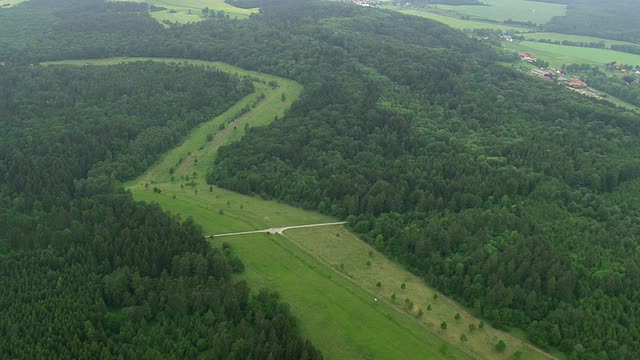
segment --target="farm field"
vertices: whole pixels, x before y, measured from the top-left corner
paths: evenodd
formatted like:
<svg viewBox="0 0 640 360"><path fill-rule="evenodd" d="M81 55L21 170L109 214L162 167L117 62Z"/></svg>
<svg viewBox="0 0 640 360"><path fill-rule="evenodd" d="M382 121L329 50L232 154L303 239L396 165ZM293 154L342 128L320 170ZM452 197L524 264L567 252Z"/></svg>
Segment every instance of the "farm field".
<svg viewBox="0 0 640 360"><path fill-rule="evenodd" d="M560 67L565 64L585 64L600 65L615 61L619 63L636 65L640 64L640 55L636 55L607 49L597 49L543 43L532 41L523 41L521 42L503 43L505 48L520 52L527 52L550 63L553 67Z"/></svg>
<svg viewBox="0 0 640 360"><path fill-rule="evenodd" d="M460 339L445 336L421 320L390 303L383 292L379 302L372 300L378 293L371 290L366 277L348 277L323 260L322 247L310 246L311 242L335 242L338 231L343 239L346 258L369 247L341 227L326 227L319 231L291 232L291 237L276 237L269 235L252 235L210 240L215 247L228 241L244 261L247 270L241 277L247 280L253 289L266 287L279 291L298 319L303 335L310 339L331 359L378 358L382 359L413 358L494 358L499 354L491 352L491 342L504 338L508 345L507 352L499 358L542 358L540 354L529 350L506 334L485 327L482 332L490 335L462 344ZM130 61L147 60L188 63L212 67L253 78L257 92L246 97L223 114L195 129L181 145L170 151L144 175L126 185L137 200L155 202L170 212L192 217L209 234L249 230L288 225L329 222L335 219L275 202L242 195L206 185L203 176L220 146L240 138L245 130L245 124L252 126L266 125L277 115L281 117L303 88L293 81L248 71L221 63L185 60L141 58L112 58L114 59L62 61L52 64L85 65L107 65ZM376 253L374 257L393 271L382 280L390 285L397 276L411 284L411 292L421 289L412 297L429 296L433 292L416 278ZM466 315L457 327L453 311L463 311L441 295L434 303L444 304L435 310L443 316L451 309L450 333L457 337L463 321L474 321ZM257 103L250 112L238 117L240 109ZM481 338L490 342L476 350ZM350 271L356 263L346 263L345 271ZM207 135L213 133L213 138L208 142ZM223 123L228 125L218 132ZM287 100L282 102L282 92Z"/></svg>
<svg viewBox="0 0 640 360"><path fill-rule="evenodd" d="M387 6L386 8L400 12L408 15L412 15L427 18L444 23L453 28L464 30L469 30L490 29L499 30L505 32L520 33L518 32L528 31L528 29L520 27L512 26L489 22L466 20L456 17L446 16L423 10L417 9L411 9L394 6Z"/></svg>
<svg viewBox="0 0 640 360"><path fill-rule="evenodd" d="M434 7L440 10L444 10L457 15L463 15L478 19L485 19L499 21L512 20L522 22L531 22L537 24L544 24L550 21L553 16L563 16L566 12L566 5L538 2L523 0L482 0L483 3L489 6L467 5L463 6L443 5L434 5Z"/></svg>
<svg viewBox="0 0 640 360"><path fill-rule="evenodd" d="M154 6L167 8L167 10L151 12L151 16L155 19L160 22L167 20L172 22L185 23L200 21L204 19L202 11L205 8L215 11L223 11L232 18L236 18L241 19L246 18L253 13L257 13L257 9L244 9L235 7L224 2L224 0L132 0L138 2L146 2Z"/></svg>

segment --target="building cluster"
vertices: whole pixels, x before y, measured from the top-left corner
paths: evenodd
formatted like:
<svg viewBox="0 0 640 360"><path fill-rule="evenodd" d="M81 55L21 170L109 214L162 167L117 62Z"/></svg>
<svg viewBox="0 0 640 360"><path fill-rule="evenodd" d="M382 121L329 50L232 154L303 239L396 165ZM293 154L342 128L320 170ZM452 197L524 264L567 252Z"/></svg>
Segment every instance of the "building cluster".
<svg viewBox="0 0 640 360"><path fill-rule="evenodd" d="M608 65L620 71L621 73L626 74L634 73L640 75L640 67L636 67L635 70L633 66L629 67L625 67L621 64L617 63L613 63Z"/></svg>
<svg viewBox="0 0 640 360"><path fill-rule="evenodd" d="M587 83L578 78L573 77L573 78L566 77L561 70L556 69L552 68L546 69L535 68L531 70L533 74L544 80L553 81L555 78L560 84L564 84L569 87L574 88L584 88L588 86Z"/></svg>

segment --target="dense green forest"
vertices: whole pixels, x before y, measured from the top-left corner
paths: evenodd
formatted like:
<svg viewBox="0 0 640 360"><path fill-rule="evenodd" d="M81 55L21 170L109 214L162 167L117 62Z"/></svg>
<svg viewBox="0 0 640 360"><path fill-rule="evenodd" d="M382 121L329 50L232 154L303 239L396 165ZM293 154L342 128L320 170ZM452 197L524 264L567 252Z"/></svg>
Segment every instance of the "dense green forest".
<svg viewBox="0 0 640 360"><path fill-rule="evenodd" d="M113 11L97 0L81 8L63 8L52 12L43 0L0 11L0 50L0 59L12 64L29 64L44 60L122 56L159 56L215 60L295 79L305 85L305 91L286 117L265 128L251 129L245 139L222 150L207 179L234 190L275 198L344 218L369 242L497 326L520 326L534 343L544 347L556 346L575 359L632 359L640 356L640 267L638 190L640 179L640 116L571 92L553 84L535 81L509 68L492 64L501 57L462 33L428 20L345 4L316 1L278 0L265 4L260 13L243 22L216 16L202 23L163 28L149 21L144 10ZM126 157L128 151L118 147L109 160L86 168L98 180L111 173L122 177L118 157ZM16 220L10 227L30 229L33 224L27 214L23 222ZM76 237L72 220L63 239L92 238L96 235ZM75 182L72 188L103 188L91 181ZM242 309L249 312L267 300L255 299ZM301 349L305 345L287 329L286 337ZM230 266L238 261L225 252L217 254ZM22 202L9 199L3 208L16 209ZM160 329L161 320L146 321L149 329ZM102 31L93 31L89 24L100 21ZM105 305L114 299L105 295ZM92 214L78 210L70 214ZM318 355L307 345L306 352Z"/></svg>
<svg viewBox="0 0 640 360"><path fill-rule="evenodd" d="M545 31L579 35L594 36L603 38L633 42L640 44L640 23L637 19L638 3L634 0L612 0L608 1L588 0L546 0L546 2L554 2L567 4L567 15L553 18L549 23L545 25Z"/></svg>
<svg viewBox="0 0 640 360"><path fill-rule="evenodd" d="M213 358L320 358L320 353L298 336L287 307L279 302L277 295L264 290L251 297L247 284L230 279L233 272L242 272L244 266L227 245L220 250L210 248L198 225L164 213L158 206L134 202L130 193L123 191L117 180L127 179L145 170L159 155L176 144L189 129L223 111L254 89L250 80L192 66L146 62L104 67L24 66L14 65L0 66L0 221L3 225L0 241L4 244L0 260L0 358L195 358L201 354Z"/></svg>

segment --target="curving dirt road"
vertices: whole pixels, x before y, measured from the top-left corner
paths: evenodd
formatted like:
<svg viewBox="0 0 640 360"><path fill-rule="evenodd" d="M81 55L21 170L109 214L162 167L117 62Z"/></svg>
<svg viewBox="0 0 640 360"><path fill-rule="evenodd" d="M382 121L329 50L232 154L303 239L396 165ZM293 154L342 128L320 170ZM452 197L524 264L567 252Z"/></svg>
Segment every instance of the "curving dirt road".
<svg viewBox="0 0 640 360"><path fill-rule="evenodd" d="M316 227L327 226L342 225L347 223L345 222L333 222L331 223L310 224L304 225L297 225L284 227L272 228L267 229L250 231L240 232L228 233L209 235L204 236L207 238L211 238L229 236L256 234L262 233L277 234L282 235L285 231L293 229L309 228Z"/></svg>

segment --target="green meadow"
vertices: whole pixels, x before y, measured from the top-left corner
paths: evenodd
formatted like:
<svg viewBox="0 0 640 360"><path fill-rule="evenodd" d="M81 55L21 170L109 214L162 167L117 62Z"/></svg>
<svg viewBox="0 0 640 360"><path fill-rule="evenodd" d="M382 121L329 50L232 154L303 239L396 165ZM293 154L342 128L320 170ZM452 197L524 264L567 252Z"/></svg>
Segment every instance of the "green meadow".
<svg viewBox="0 0 640 360"><path fill-rule="evenodd" d="M521 27L499 24L500 23L482 21L466 20L462 19L459 17L446 16L420 9L416 9L404 8L396 6L388 6L387 8L398 11L405 14L427 18L444 23L453 28L464 30L491 29L498 30L505 32L516 33L529 30L528 29Z"/></svg>
<svg viewBox="0 0 640 360"><path fill-rule="evenodd" d="M422 281L386 258L340 226L288 231L284 236L260 234L210 239L213 246L229 243L243 260L246 270L239 278L246 280L254 290L265 287L278 291L297 319L302 334L319 347L328 359L469 359L473 358L534 359L544 357L516 338L487 326L479 330L479 321L441 294L434 299L435 292ZM224 113L194 129L179 146L170 151L144 174L126 185L137 200L157 203L169 212L194 219L207 235L301 224L332 222L336 219L281 203L243 195L207 185L204 176L214 159L218 148L242 137L247 128L268 125L276 116L282 117L289 107L300 95L302 86L290 80L248 71L222 63L186 60L142 58L113 58L115 59L62 61L47 64L88 65L108 65L131 61L148 60L196 64L252 78L257 92L244 98ZM493 346L499 339L507 342L507 351L501 354L494 351ZM410 298L416 308L407 309L404 298ZM447 330L439 329L442 321L449 323ZM248 105L252 110L243 114L239 111ZM470 323L478 326L474 331L469 330ZM391 292L397 292L397 298L392 301ZM383 285L377 289L375 281L381 281ZM399 289L402 282L406 283L406 289ZM423 309L423 315L418 317L418 309ZM460 320L455 319L456 312L461 314ZM426 310L431 303L432 311Z"/></svg>
<svg viewBox="0 0 640 360"><path fill-rule="evenodd" d="M379 299L383 299L401 311L413 317L417 322L451 343L456 344L479 358L501 359L518 358L539 358L544 357L522 340L490 327L479 328L479 320L471 315L467 311L438 292L427 286L423 280L407 271L400 265L388 259L383 255L348 231L341 228L319 228L297 229L286 231L285 236L293 241L337 273L348 279ZM496 353L493 345L502 339L509 346L504 353ZM440 329L442 322L447 322L447 330ZM455 319L457 314L461 315L459 319Z"/></svg>
<svg viewBox="0 0 640 360"><path fill-rule="evenodd" d="M0 8L6 8L14 6L25 1L26 0L0 0Z"/></svg>

